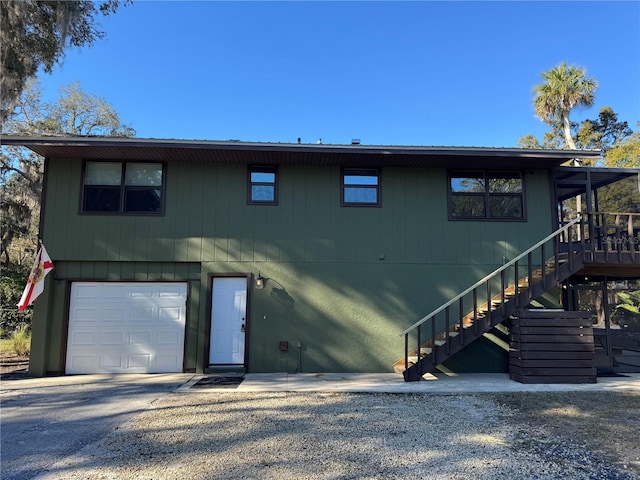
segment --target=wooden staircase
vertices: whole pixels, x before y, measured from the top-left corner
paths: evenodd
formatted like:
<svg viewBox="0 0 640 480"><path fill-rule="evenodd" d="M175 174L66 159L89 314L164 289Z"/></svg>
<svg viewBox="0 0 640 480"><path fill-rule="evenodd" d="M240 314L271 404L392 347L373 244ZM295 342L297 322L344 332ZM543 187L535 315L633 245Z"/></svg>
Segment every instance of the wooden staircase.
<svg viewBox="0 0 640 480"><path fill-rule="evenodd" d="M405 381L418 381L426 373L433 371L438 365L506 320L519 309L523 308L552 287L558 285L583 267L581 246L572 241L571 229L581 221L577 218L544 239L505 265L499 268L401 333L405 338L405 355L394 364L394 371L403 374ZM561 252L560 244L567 245L565 254ZM410 344L416 346L410 350Z"/></svg>

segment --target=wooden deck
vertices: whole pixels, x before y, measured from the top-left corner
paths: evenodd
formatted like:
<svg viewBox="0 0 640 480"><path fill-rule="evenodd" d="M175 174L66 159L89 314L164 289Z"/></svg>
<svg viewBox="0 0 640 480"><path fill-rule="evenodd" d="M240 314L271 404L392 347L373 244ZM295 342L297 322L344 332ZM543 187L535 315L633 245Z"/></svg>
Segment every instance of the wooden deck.
<svg viewBox="0 0 640 480"><path fill-rule="evenodd" d="M606 276L620 278L640 278L640 252L630 253L632 252L618 252L590 251L585 254L585 258L583 262L583 267L578 273L578 275L601 276Z"/></svg>

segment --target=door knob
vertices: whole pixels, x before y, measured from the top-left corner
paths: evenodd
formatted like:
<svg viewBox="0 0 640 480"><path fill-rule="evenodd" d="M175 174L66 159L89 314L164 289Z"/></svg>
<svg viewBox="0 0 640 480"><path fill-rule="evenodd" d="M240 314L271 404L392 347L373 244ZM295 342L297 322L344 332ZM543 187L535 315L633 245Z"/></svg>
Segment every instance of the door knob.
<svg viewBox="0 0 640 480"><path fill-rule="evenodd" d="M245 332L245 325L246 324L242 323L241 328L241 332Z"/></svg>

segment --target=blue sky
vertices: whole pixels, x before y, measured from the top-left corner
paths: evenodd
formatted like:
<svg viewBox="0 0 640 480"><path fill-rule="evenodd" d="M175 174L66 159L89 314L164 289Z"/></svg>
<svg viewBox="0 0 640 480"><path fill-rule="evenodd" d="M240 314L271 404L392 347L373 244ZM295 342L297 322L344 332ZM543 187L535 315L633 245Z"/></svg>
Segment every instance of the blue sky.
<svg viewBox="0 0 640 480"><path fill-rule="evenodd" d="M520 137L530 132L541 138L547 127L533 115L532 90L540 81L540 73L564 61L584 67L600 84L594 108L574 111L572 119L596 118L599 107L610 106L635 129L640 117L640 2L540 2L364 2L197 2L139 1L98 22L107 35L90 48L71 49L52 75L39 75L45 98L57 98L59 87L78 80L83 90L104 98L118 110L122 121L136 129L138 137L273 142L296 142L298 137L305 143L345 144L356 138L369 145L410 145L514 147Z"/></svg>

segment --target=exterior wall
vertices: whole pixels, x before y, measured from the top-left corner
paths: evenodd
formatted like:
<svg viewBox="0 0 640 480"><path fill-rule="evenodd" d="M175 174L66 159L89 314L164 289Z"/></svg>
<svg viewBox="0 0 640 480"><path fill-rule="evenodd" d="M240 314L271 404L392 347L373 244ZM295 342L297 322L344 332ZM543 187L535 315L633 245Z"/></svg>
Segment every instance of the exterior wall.
<svg viewBox="0 0 640 480"><path fill-rule="evenodd" d="M382 168L380 176L382 207L340 207L340 167L280 165L278 206L246 205L247 166L226 164L169 162L166 171L165 216L79 215L82 164L76 161L49 161L43 236L47 249L56 264L56 280L49 280L45 295L36 305L34 325L34 347L43 357L33 356L32 372L62 371L70 280L157 281L190 281L184 369L201 371L205 366L206 336L209 322L210 274L228 273L261 274L267 279L265 289L249 291L248 368L252 372L294 371L391 371L391 364L403 354L403 339L398 332L552 231L548 172L526 172L527 222L487 222L449 221L447 217L447 173L444 169ZM281 353L277 345L282 340L289 341L289 350Z"/></svg>

